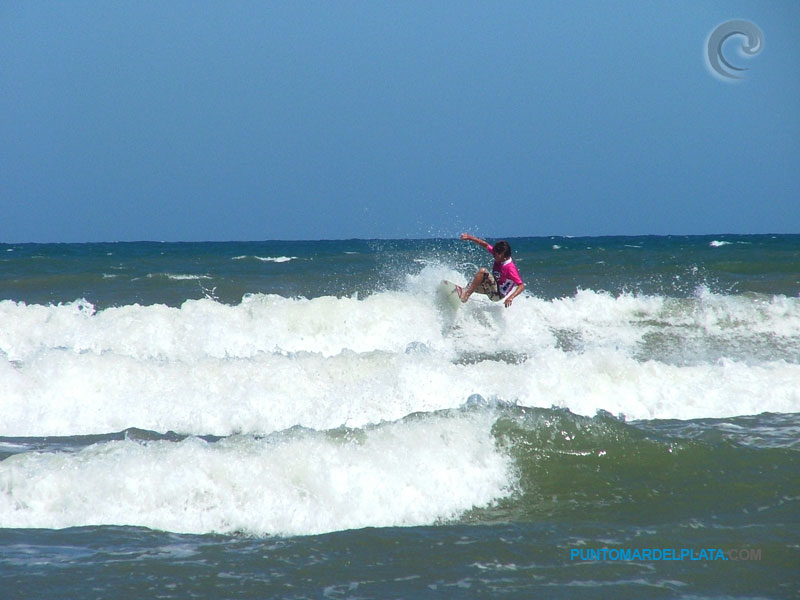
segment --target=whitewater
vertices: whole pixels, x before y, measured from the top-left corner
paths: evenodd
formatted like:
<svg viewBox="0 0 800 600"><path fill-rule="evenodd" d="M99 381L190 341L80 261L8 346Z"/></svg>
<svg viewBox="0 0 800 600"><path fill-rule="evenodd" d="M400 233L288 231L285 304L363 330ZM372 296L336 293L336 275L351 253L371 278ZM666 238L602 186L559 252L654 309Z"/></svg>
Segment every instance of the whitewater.
<svg viewBox="0 0 800 600"><path fill-rule="evenodd" d="M405 289L357 297L288 298L267 294L246 295L238 305L227 305L210 298L186 301L179 307L134 304L97 310L85 300L46 306L6 300L0 303L0 357L1 436L66 436L118 431L128 427L202 435L267 434L296 426L324 430L394 421L412 413L457 408L473 396L527 407L559 407L587 416L602 410L631 419L682 419L800 411L800 298L720 295L701 288L690 298L580 291L572 297L547 300L523 296L510 310L481 298L453 311L438 300L435 282L458 275L443 267L427 267L407 281Z"/></svg>

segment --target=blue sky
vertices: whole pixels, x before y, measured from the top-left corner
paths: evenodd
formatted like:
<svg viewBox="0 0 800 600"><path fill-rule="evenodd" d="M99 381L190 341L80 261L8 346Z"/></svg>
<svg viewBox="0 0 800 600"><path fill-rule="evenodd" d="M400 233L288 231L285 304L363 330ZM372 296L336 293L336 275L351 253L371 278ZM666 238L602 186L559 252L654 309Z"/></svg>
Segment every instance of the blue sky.
<svg viewBox="0 0 800 600"><path fill-rule="evenodd" d="M381 2L46 2L2 0L0 12L0 241L235 240L454 236L465 230L489 236L594 235L800 232L800 2L675 1ZM730 63L748 68L743 80L731 84L713 75L704 58L706 40L716 25L731 19L749 20L764 32L764 50L751 58L739 55L740 35L722 47Z"/></svg>

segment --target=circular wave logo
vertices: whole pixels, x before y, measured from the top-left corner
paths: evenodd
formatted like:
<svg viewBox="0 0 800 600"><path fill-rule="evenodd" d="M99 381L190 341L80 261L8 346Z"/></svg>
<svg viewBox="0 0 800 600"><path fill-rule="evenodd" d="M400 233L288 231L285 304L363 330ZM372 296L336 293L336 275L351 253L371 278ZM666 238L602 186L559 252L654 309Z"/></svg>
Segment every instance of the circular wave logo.
<svg viewBox="0 0 800 600"><path fill-rule="evenodd" d="M712 31L707 42L707 59L709 67L722 78L729 79L743 79L737 72L748 70L742 67L738 67L730 63L723 54L723 46L727 40L733 36L745 36L739 49L741 54L749 57L759 53L763 48L763 35L760 29L754 23L743 20L731 20L721 24Z"/></svg>

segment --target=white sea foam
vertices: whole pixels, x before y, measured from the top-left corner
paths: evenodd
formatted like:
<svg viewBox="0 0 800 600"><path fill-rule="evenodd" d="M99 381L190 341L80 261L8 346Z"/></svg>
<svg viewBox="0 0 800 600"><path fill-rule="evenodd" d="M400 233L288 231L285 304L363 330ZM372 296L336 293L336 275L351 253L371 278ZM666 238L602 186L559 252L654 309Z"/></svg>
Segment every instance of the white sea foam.
<svg viewBox="0 0 800 600"><path fill-rule="evenodd" d="M0 527L49 528L106 524L131 525L187 533L242 532L260 535L303 535L370 526L404 526L430 524L455 518L473 507L485 506L510 493L514 485L510 458L497 448L491 433L493 418L488 412L460 413L413 418L356 432L317 432L297 429L265 438L237 436L212 444L193 437L178 443L164 441L141 443L130 440L97 444L76 453L30 453L13 456L0 463Z"/></svg>
<svg viewBox="0 0 800 600"><path fill-rule="evenodd" d="M297 257L289 257L285 256L273 257L264 257L247 255L243 255L234 257L233 256L233 260L244 260L248 259L257 260L263 262L270 262L279 263L288 262L297 259Z"/></svg>
<svg viewBox="0 0 800 600"><path fill-rule="evenodd" d="M593 415L599 408L634 419L719 417L764 412L797 412L800 408L800 366L780 361L752 367L734 361L683 367L653 361L641 362L607 349L574 354L552 349L519 364L487 360L472 364L455 364L431 354L345 353L328 359L314 353L289 356L270 355L246 360L207 359L191 364L175 361L142 361L116 356L77 356L61 352L42 354L31 369L0 363L0 393L5 400L0 435L61 435L115 431L133 426L160 431L229 434L236 432L274 432L296 425L322 430L344 424L357 427L414 413L458 406L474 394L535 407L563 406L577 413Z"/></svg>
<svg viewBox="0 0 800 600"><path fill-rule="evenodd" d="M175 280L206 280L211 279L211 276L205 275L180 274L165 274L168 279Z"/></svg>
<svg viewBox="0 0 800 600"><path fill-rule="evenodd" d="M410 342L442 343L438 313L430 298L419 298L396 292L388 292L363 299L326 297L311 299L291 299L273 295L248 295L238 306L228 306L209 299L187 301L179 309L161 305L112 307L96 313L90 303L81 301L55 306L29 305L7 301L0 302L0 349L12 360L26 360L41 350L57 348L79 353L114 354L144 359L194 360L201 357L252 357L264 352L317 352L329 357L345 350L364 352L375 350L403 351Z"/></svg>
<svg viewBox="0 0 800 600"><path fill-rule="evenodd" d="M478 296L455 311L438 304L434 291L441 278L458 279L460 274L430 266L407 280L403 290L376 293L362 299L325 297L310 299L252 294L233 307L208 299L187 301L180 307L127 305L98 311L85 300L52 307L0 301L0 436L106 433L132 427L197 434L270 433L299 425L319 430L397 420L408 414L460 406L472 394L538 407L560 406L585 415L602 409L631 418L699 418L800 410L800 299L781 296L727 296L700 289L693 298L621 295L582 290L572 297L546 300L521 295L509 310Z"/></svg>
<svg viewBox="0 0 800 600"><path fill-rule="evenodd" d="M164 278L175 281L207 280L213 277L206 275L187 274L159 273L150 273L145 276L149 279L158 278Z"/></svg>
<svg viewBox="0 0 800 600"><path fill-rule="evenodd" d="M709 241L709 246L714 247L720 247L733 244L731 243L733 242L726 241L722 241L714 240L710 242Z"/></svg>

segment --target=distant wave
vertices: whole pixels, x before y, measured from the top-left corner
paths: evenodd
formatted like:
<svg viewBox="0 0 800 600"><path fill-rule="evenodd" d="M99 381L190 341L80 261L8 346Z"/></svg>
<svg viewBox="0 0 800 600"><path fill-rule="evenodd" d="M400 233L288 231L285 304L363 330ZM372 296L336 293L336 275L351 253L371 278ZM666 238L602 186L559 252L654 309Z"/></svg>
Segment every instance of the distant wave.
<svg viewBox="0 0 800 600"><path fill-rule="evenodd" d="M298 258L293 256L291 257L286 256L272 257L263 257L251 255L243 255L239 256L235 256L232 260L257 260L263 262L269 262L280 263L287 262Z"/></svg>
<svg viewBox="0 0 800 600"><path fill-rule="evenodd" d="M147 275L147 278L153 278L164 277L171 280L181 281L184 280L208 280L213 278L207 275L183 274L161 273L151 273Z"/></svg>
<svg viewBox="0 0 800 600"><path fill-rule="evenodd" d="M709 246L714 247L720 247L733 244L731 243L733 242L726 241L722 241L714 240L710 242L709 241Z"/></svg>

